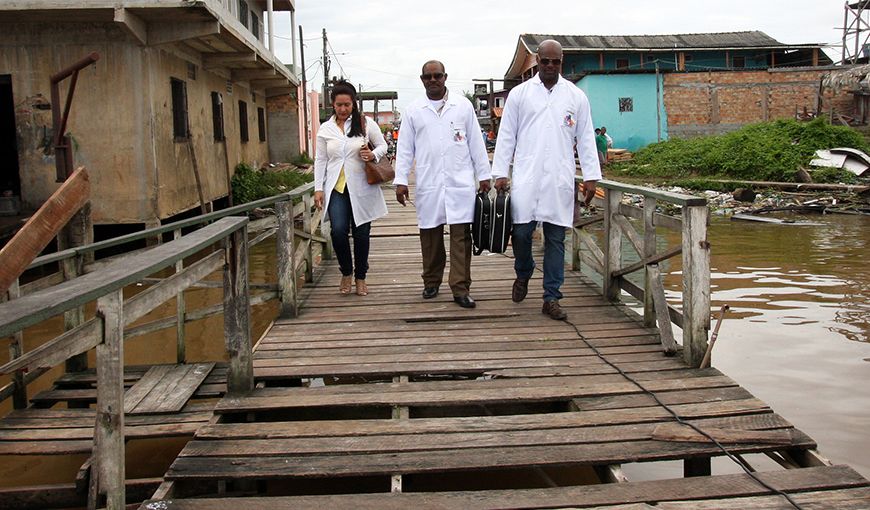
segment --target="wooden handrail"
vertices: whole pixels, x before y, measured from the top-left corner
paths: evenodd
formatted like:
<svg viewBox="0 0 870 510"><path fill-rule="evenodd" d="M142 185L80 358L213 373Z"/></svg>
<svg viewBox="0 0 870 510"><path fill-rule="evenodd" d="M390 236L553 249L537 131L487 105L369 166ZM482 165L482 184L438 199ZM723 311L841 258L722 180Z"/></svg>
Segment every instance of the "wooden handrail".
<svg viewBox="0 0 870 510"><path fill-rule="evenodd" d="M272 206L279 202L288 201L305 196L313 191L315 183L311 182L298 187L288 192L232 207L144 230L102 241L61 251L34 259L27 269L31 269L78 256L144 239L153 238L165 233L200 225L227 217L249 212L256 208Z"/></svg>
<svg viewBox="0 0 870 510"><path fill-rule="evenodd" d="M607 189L640 195L665 201L674 204L684 206L707 206L707 198L681 194L649 188L607 180L599 180L597 185ZM582 180L579 176L575 179Z"/></svg>
<svg viewBox="0 0 870 510"><path fill-rule="evenodd" d="M63 283L5 303L0 304L0 337L8 335L71 309L85 304L138 281L143 277L175 264L175 262L195 253L217 242L245 226L248 222L247 217L226 217L176 241L164 244L121 261L111 264L99 272L91 273Z"/></svg>

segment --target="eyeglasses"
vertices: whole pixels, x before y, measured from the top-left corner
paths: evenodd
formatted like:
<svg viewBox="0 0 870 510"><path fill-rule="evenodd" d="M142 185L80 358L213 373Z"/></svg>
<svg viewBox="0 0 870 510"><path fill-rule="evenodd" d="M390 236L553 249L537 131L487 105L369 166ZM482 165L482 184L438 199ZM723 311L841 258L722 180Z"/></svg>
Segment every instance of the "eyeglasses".
<svg viewBox="0 0 870 510"><path fill-rule="evenodd" d="M560 59L540 58L540 63L543 65L560 65L563 61Z"/></svg>
<svg viewBox="0 0 870 510"><path fill-rule="evenodd" d="M428 74L421 74L420 76L421 80L426 81L436 80L440 80L446 76L444 73L430 73Z"/></svg>

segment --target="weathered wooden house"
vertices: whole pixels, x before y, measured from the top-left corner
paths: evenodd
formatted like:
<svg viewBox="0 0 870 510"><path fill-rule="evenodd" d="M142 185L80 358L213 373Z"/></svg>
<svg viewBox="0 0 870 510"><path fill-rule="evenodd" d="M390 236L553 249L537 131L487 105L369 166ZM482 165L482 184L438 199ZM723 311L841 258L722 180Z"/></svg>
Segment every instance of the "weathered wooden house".
<svg viewBox="0 0 870 510"><path fill-rule="evenodd" d="M563 74L589 95L595 126L606 126L616 145L633 150L669 136L683 137L723 133L753 122L790 117L832 108L846 115L853 109L851 97L820 91L820 78L833 68L831 59L823 52L821 44L783 44L759 31L672 35L600 36L521 34L505 79L506 85L530 78L537 72L535 56L539 42L553 38L563 45Z"/></svg>
<svg viewBox="0 0 870 510"><path fill-rule="evenodd" d="M100 59L79 73L66 130L72 138L75 164L88 167L92 184L92 218L95 225L118 224L150 225L201 206L206 208L228 196L229 181L237 164L287 160L299 153L298 82L293 70L276 59L273 24L276 11L290 11L291 25L295 25L294 2L290 0L6 0L0 4L0 142L4 149L0 170L0 191L20 196L24 208L36 209L56 188L49 77L95 51ZM61 84L63 102L69 84L69 80ZM285 38L293 40L295 61L295 40L293 27Z"/></svg>

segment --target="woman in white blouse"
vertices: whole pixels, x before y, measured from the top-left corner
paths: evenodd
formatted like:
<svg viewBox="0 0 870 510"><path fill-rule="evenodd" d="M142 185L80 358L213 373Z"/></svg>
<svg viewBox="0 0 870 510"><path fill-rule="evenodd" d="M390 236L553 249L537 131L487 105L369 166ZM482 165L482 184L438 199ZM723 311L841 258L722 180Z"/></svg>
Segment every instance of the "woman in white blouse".
<svg viewBox="0 0 870 510"><path fill-rule="evenodd" d="M316 207L326 209L331 225L331 237L334 250L341 272L340 293L344 295L350 294L354 277L357 295L367 296L368 290L365 280L368 267L371 222L387 214L387 207L380 185L368 185L364 168L366 161L377 160L385 155L387 146L378 126L373 120L364 118L358 110L356 90L349 82L341 81L335 84L330 95L335 115L318 129L316 144L315 171L315 193L314 198ZM350 246L348 234L354 236L353 253ZM373 151L367 147L368 141L373 145Z"/></svg>

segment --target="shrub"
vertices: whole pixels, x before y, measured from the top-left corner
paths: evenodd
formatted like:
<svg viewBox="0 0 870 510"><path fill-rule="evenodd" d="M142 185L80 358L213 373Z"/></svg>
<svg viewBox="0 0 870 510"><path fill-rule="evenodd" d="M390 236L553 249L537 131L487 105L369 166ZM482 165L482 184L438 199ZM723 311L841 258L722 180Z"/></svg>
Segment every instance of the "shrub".
<svg viewBox="0 0 870 510"><path fill-rule="evenodd" d="M290 163L296 166L305 166L313 164L313 161L307 153L303 151L297 156L290 160Z"/></svg>
<svg viewBox="0 0 870 510"><path fill-rule="evenodd" d="M736 179L778 181L789 182L794 181L797 168L808 165L816 150L837 147L852 147L866 152L870 150L860 134L848 127L831 125L822 117L809 122L799 122L795 120L780 120L749 125L728 134L687 139L674 139L653 144L637 152L631 163L618 167L621 172L631 175L679 178L702 176ZM833 174L822 173L823 177L832 178Z"/></svg>
<svg viewBox="0 0 870 510"><path fill-rule="evenodd" d="M255 170L245 163L241 163L236 167L236 171L231 181L234 204L242 204L286 192L313 180L313 175L293 169L275 170Z"/></svg>

